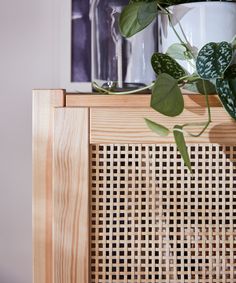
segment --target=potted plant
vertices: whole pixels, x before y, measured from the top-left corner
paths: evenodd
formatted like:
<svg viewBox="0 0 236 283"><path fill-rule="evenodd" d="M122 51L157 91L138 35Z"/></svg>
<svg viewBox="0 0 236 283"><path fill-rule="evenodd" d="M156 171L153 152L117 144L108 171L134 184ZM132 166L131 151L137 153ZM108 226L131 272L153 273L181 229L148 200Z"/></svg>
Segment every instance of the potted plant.
<svg viewBox="0 0 236 283"><path fill-rule="evenodd" d="M172 6L168 7L169 14L163 14L159 16L159 35L160 33L159 42L159 52L168 52L168 48L173 44L179 41L183 41L188 42L189 45L195 47L195 50L200 50L203 46L209 42L213 42L230 41L236 33L236 2L222 1L205 1L207 2L200 1L194 2L188 1L184 1L177 5L173 1ZM185 67L189 72L193 71L191 64L187 62L181 62L181 65Z"/></svg>
<svg viewBox="0 0 236 283"><path fill-rule="evenodd" d="M199 133L191 133L191 127L197 124L187 120L185 124L179 125L175 125L171 130L146 118L147 126L153 131L162 136L166 136L172 131L177 145L187 167L191 170L191 164L185 141L185 135L190 135L196 137L201 136L212 122L211 113L211 109L209 103L209 94L217 93L224 107L231 117L236 120L236 65L234 62L236 43L235 38L230 41L220 40L220 42L212 42L206 43L199 51L196 46L191 44L184 31L180 23L179 27L180 31L176 29L175 18L171 10L174 7L169 5L183 3L182 1L169 1L164 3L157 1L133 1L123 9L120 19L120 30L123 35L129 37L144 29L159 15L166 17L175 35L179 42L174 43L168 48L166 53L157 52L153 54L151 60L152 66L158 78L148 86L141 89L142 91L146 89L151 89L151 100L150 104L152 108L162 114L170 117L174 117L181 114L184 108L184 103L183 94L180 88L188 88L204 95L208 112L208 120L198 124L199 128ZM116 94L116 93L98 86L94 84L94 88L108 94ZM192 69L191 72L185 69L183 64L179 64L179 60L191 64ZM236 8L236 4L233 2L234 12ZM124 93L124 94L133 93L134 91Z"/></svg>

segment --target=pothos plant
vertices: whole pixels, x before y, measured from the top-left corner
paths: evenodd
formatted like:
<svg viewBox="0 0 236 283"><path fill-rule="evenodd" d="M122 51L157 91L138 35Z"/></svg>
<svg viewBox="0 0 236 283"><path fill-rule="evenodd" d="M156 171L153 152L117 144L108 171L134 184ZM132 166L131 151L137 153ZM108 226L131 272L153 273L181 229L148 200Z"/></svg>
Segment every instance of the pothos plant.
<svg viewBox="0 0 236 283"><path fill-rule="evenodd" d="M177 0L172 0L164 2L145 0L132 0L124 9L121 14L119 23L121 34L126 37L130 37L147 27L156 17L160 13L167 14L170 24L180 42L171 45L165 54L156 52L152 55L151 62L153 68L158 78L148 86L141 89L126 92L123 94L128 94L147 89L151 89L151 100L150 105L153 109L162 114L170 117L174 117L180 115L184 108L184 99L180 88L185 88L197 91L205 96L206 104L208 112L208 120L200 123L193 123L189 122L181 125L176 125L171 129L157 123L146 118L145 120L148 127L157 134L163 136L167 136L172 132L179 151L188 169L192 171L191 164L185 140L186 135L197 137L201 136L212 122L209 100L209 95L217 93L224 107L231 117L236 120L236 64L233 63L235 55L236 45L236 37L230 42L221 42L219 43L211 42L207 44L199 51L189 43L181 26L180 29L183 32L179 35L172 23L172 16L168 9L169 5L173 4L184 3ZM190 74L178 63L182 60L187 60L194 68L194 72ZM98 90L108 94L117 94L111 90L101 88L94 83L94 87ZM199 133L193 133L189 130L192 126L200 126Z"/></svg>

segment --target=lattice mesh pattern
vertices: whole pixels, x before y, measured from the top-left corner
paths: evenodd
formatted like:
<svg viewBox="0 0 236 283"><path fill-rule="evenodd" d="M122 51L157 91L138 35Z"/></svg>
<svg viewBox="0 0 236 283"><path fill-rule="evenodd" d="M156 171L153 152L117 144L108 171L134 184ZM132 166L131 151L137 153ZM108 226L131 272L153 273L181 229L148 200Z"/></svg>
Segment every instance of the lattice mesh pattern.
<svg viewBox="0 0 236 283"><path fill-rule="evenodd" d="M185 283L236 282L236 146L226 147L215 145L195 145L191 146L193 168L196 172L192 178L186 169L179 166L183 163L174 145L91 145L91 276L91 283L155 283Z"/></svg>

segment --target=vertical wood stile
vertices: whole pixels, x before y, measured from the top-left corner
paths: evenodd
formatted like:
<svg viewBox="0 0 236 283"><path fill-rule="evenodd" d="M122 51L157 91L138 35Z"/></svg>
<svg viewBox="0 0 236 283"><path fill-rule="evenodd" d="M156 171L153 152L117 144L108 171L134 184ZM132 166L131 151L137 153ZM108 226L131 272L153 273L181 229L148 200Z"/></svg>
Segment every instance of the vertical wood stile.
<svg viewBox="0 0 236 283"><path fill-rule="evenodd" d="M77 109L67 108L65 109L57 109L55 112L55 128L54 151L54 180L53 193L54 201L53 228L54 250L54 283L89 283L89 273L88 269L89 253L89 142L88 138L89 124L88 109L84 108Z"/></svg>
<svg viewBox="0 0 236 283"><path fill-rule="evenodd" d="M135 205L135 200L136 178L135 177L136 173L135 171L136 167L135 162L136 164L135 155L135 146L133 146L132 149L132 188L135 188L135 189L131 190L132 206L131 216L132 222L132 229L131 227L132 235L132 244L131 246L132 250L135 250L136 246L135 245L136 240L135 237L135 225L136 221L135 210L136 212ZM135 256L135 252L132 252L132 262L136 263L131 266L132 270L132 278L137 278L136 269L137 262Z"/></svg>
<svg viewBox="0 0 236 283"><path fill-rule="evenodd" d="M120 210L121 202L120 203L121 194L120 196L121 190L124 190L123 185L126 180L124 179L123 181L123 177L124 173L122 173L121 168L121 159L120 161L121 154L121 150L119 146L117 150L118 155L117 164L117 170L120 177L120 179L118 183L117 194L116 193L117 203L117 217L119 218L120 214ZM117 232L116 239L116 248L119 249L120 249L120 234L119 236L121 230L120 229L120 221L117 221L117 227L116 234ZM120 278L120 253L117 253L116 256L116 278ZM122 243L124 241L123 239ZM122 226L124 226L123 224ZM122 257L123 259L123 256Z"/></svg>
<svg viewBox="0 0 236 283"><path fill-rule="evenodd" d="M107 171L107 161L106 163L107 155L107 149L108 148L104 147L103 154L102 153L103 159L103 171L106 175ZM99 204L102 200L103 203L106 203L107 195L107 190L105 190L101 193L103 193L103 197L99 196ZM104 177L102 181L102 186L103 188L107 188L108 182L107 178ZM103 225L103 231L106 231L106 229L108 226L107 220L106 222L105 219L102 219ZM107 272L105 268L103 268L103 273L102 278L105 282L106 278ZM105 234L103 238L102 236L102 241L103 247L106 247L106 237ZM106 256L106 249L105 251L103 250L104 259ZM107 213L106 206L104 208L104 214L106 214ZM112 224L112 223L109 223L111 228ZM99 170L97 170L98 174L99 174ZM99 175L98 176L99 179ZM99 212L99 209L98 210Z"/></svg>
<svg viewBox="0 0 236 283"><path fill-rule="evenodd" d="M233 224L236 220L235 215L234 204L233 199L234 195L233 193L233 189L230 189L229 195L231 203L229 211L229 218L231 219L229 227L229 237L228 235L229 241L228 245L229 251L229 258L227 261L227 266L230 278L233 278L234 276L235 269L234 268L234 253L235 241L236 239L234 231L235 229ZM235 153L236 147L231 147L231 154L230 154L233 159L234 163L236 160L236 155ZM231 174L230 177L230 182L232 185L235 181L235 178L233 174ZM236 173L236 170L233 169L233 173L235 171Z"/></svg>
<svg viewBox="0 0 236 283"><path fill-rule="evenodd" d="M156 189L156 184L155 179L156 181L155 172L155 145L150 145L149 150L151 151L150 153L150 157L151 177L151 181L150 183L152 195L152 221L153 225L152 230L152 240L153 242L152 247L154 247L152 251L152 260L151 258L153 274L152 275L152 282L150 283L155 283L156 266L155 261L155 255L158 250L158 244L156 241L156 234L158 231L158 217L160 217L158 214L158 209L156 209L156 205L159 201L159 192L157 187Z"/></svg>
<svg viewBox="0 0 236 283"><path fill-rule="evenodd" d="M226 253L227 249L227 245L226 232L228 225L226 222L226 220L227 220L231 221L225 217L227 216L219 210L219 215L222 213L222 223L220 226L220 232L222 233L222 237L219 242L220 242L220 249L223 251L219 254L221 254L221 269L220 267L221 278L223 282L227 282L226 277L226 263L225 263L227 255ZM219 197L218 202L219 200L219 205L222 205L222 211L224 206L225 209L226 207L226 205L230 202L229 195L225 198L222 197L222 195L226 195L226 190L228 190L228 188L224 187L220 195L220 190L219 192ZM223 163L227 164L226 163L226 155L223 155ZM224 243L226 247L225 249L222 248ZM226 150L226 151L228 154L230 153ZM227 180L225 180L225 183L227 183ZM226 172L226 176L228 175ZM225 227L225 229L222 228Z"/></svg>
<svg viewBox="0 0 236 283"><path fill-rule="evenodd" d="M138 232L138 244L137 242L138 250L138 256L137 260L138 266L138 283L142 283L141 279L142 273L142 266L141 262L142 254L142 236L143 234L141 221L142 217L142 173L142 161L141 144L139 144L135 147L137 147L137 160L138 162L136 167L138 170L138 180L136 183L138 190L137 197L138 195L138 225L139 223Z"/></svg>
<svg viewBox="0 0 236 283"><path fill-rule="evenodd" d="M178 282L178 271L175 265L176 265L177 261L177 254L175 251L173 255L174 264L173 264L175 268L174 269L174 281L177 282ZM173 215L172 218L174 222L173 229L174 227L174 233L177 234L178 224L177 226L176 216L173 211ZM174 169L174 176L176 176L177 176L178 168L177 162L174 162L173 171ZM177 190L174 190L173 193L173 201L177 203ZM174 236L174 248L176 251L178 242L176 236ZM175 178L173 183L174 187L178 187L177 186L178 181L176 177ZM174 147L173 152L173 156L176 156L177 154L177 149L178 148Z"/></svg>
<svg viewBox="0 0 236 283"><path fill-rule="evenodd" d="M52 265L53 261L52 256L52 152L53 134L54 112L54 107L64 107L65 95L64 90L33 90L33 117L32 128L33 156L33 203L32 207L33 231L33 283L52 283Z"/></svg>
<svg viewBox="0 0 236 283"><path fill-rule="evenodd" d="M129 251L128 245L131 245L130 234L128 238L128 234L130 233L130 225L131 219L128 218L128 214L127 212L124 216L124 221L125 225L124 229L125 233L124 241L125 253L124 253L126 258L128 259L130 257L128 254L128 249ZM127 188L124 193L125 210L127 210L128 211L130 199L131 199L129 194L130 184L130 175L132 171L131 171L129 167L129 170L125 170L125 179L127 183ZM125 159L125 166L127 169L130 162L130 155L131 153L129 149L130 149L129 145L127 150L129 153L128 158ZM124 283L128 283L128 276L125 276L125 278ZM125 272L128 273L128 266L126 266ZM126 246L125 243L128 243Z"/></svg>
<svg viewBox="0 0 236 283"><path fill-rule="evenodd" d="M146 263L146 267L145 274L149 274L149 256L150 252L149 245L149 237L152 231L150 229L150 213L152 212L151 208L152 209L150 202L152 196L152 194L150 198L150 170L149 157L150 159L149 152L149 147L147 146L148 147L144 147L145 151L144 160L145 161L144 164L145 168L144 173L142 177L145 181L146 197L147 200L146 209L147 218L146 223L146 231L145 236L146 240L145 242L146 252L146 260L145 258ZM151 278L152 278L152 274L150 273Z"/></svg>
<svg viewBox="0 0 236 283"><path fill-rule="evenodd" d="M112 230L114 220L115 218L115 213L113 213L113 210L115 206L114 199L115 190L116 190L113 185L110 193L111 199L110 206L112 210L109 214L110 223L111 225L109 231L109 247L110 255L113 256L113 252L114 252L113 245L112 246L111 241L113 238L113 228ZM114 161L115 163L113 154L111 154L111 163L110 161L111 174L112 186L114 183L114 174L115 176L113 169L114 163ZM113 262L111 261L115 259L112 256L112 260L110 260L109 263L109 271L110 269L109 278L109 282L112 282L113 278L112 279L113 271L112 273ZM110 148L110 153L114 152L114 145L112 145L108 148ZM104 188L100 188L103 190L104 190Z"/></svg>
<svg viewBox="0 0 236 283"><path fill-rule="evenodd" d="M209 238L208 240L209 242L209 274L212 274L213 272L213 265L212 261L213 257L213 245L210 244L211 243L213 243L213 229L209 229L208 234L209 234ZM213 224L212 214L210 210L212 209L213 190L212 185L214 184L210 183L208 188L209 190L208 194L209 193L208 197L209 203L208 221L209 221L208 224L210 227L213 227L212 222ZM212 169L214 168L213 163L212 156L210 153L209 158L209 167L210 165ZM209 170L209 177L211 181L213 178L212 174L212 170ZM209 279L210 282L208 283L214 283L213 281L213 277ZM210 147L210 152L213 152L214 148Z"/></svg>

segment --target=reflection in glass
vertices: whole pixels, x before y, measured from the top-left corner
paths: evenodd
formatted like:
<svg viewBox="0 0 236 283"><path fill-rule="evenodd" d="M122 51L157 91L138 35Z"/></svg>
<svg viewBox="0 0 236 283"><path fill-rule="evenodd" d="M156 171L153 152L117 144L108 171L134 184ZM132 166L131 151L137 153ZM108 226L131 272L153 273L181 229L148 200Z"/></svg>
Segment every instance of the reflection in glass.
<svg viewBox="0 0 236 283"><path fill-rule="evenodd" d="M122 90L140 87L151 83L155 78L150 61L151 56L157 49L157 34L156 21L143 31L132 37L127 39L121 36L118 25L119 17L123 7L128 3L128 0L93 0L91 6L92 34L92 81L94 81L100 86L116 90Z"/></svg>
<svg viewBox="0 0 236 283"><path fill-rule="evenodd" d="M89 0L72 0L72 43L71 49L72 47L71 66L71 78L72 82L86 82L91 81L91 26L89 16L89 7L90 5Z"/></svg>

